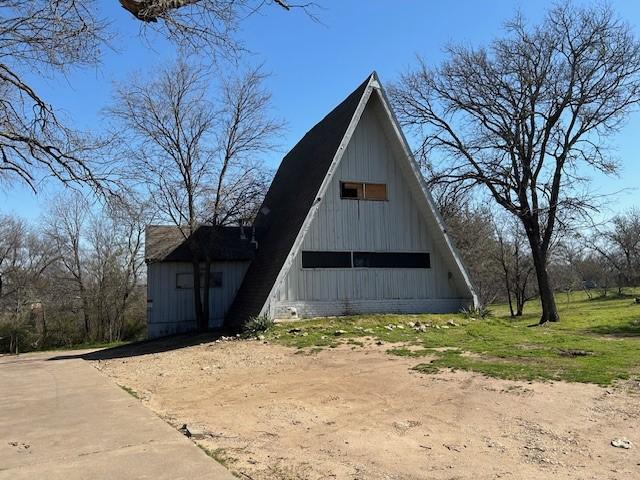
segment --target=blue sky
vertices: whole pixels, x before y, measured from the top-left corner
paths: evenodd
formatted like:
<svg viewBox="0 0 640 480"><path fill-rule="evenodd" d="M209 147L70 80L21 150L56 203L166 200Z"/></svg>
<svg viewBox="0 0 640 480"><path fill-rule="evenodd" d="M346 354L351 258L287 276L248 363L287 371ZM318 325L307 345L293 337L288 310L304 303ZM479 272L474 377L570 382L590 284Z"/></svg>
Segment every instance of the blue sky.
<svg viewBox="0 0 640 480"><path fill-rule="evenodd" d="M349 93L375 68L384 83L392 82L413 64L417 53L433 63L443 58L442 48L452 41L481 46L500 34L501 25L518 9L535 22L552 2L541 1L489 0L484 1L462 0L446 2L426 0L317 0L324 8L316 11L323 24L313 22L299 11L287 12L275 7L268 8L244 21L239 36L251 52L244 63L264 64L264 70L271 73L267 84L273 95L274 113L287 121L288 128L280 141L281 150L267 158L270 166L277 167L280 157L312 126ZM73 71L65 77L32 80L42 96L63 112L75 127L100 130L102 124L101 111L109 101L114 81L124 80L132 71L151 72L155 66L171 60L175 54L172 46L151 36L146 41L139 36L139 24L113 0L101 0L104 16L110 20L117 34L113 50L105 50L102 65L96 68ZM636 113L620 134L610 141L622 163L621 175L616 179L592 174L594 189L600 193L631 189L616 196L611 208L618 209L640 204L638 153L640 149L640 113ZM0 193L0 212L16 214L28 218L37 218L45 206L47 196L59 188L53 181L48 183L37 196L25 188L5 185ZM640 3L636 0L620 0L611 2L615 10L633 26L640 37Z"/></svg>

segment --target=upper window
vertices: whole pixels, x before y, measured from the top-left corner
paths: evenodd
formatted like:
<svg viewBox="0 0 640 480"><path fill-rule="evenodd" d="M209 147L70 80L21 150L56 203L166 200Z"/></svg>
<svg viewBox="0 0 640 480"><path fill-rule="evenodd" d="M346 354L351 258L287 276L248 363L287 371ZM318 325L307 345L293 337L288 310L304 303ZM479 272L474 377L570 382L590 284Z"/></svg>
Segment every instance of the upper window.
<svg viewBox="0 0 640 480"><path fill-rule="evenodd" d="M341 198L346 199L369 200L379 200L377 201L387 200L387 191L386 184L355 182L341 182Z"/></svg>

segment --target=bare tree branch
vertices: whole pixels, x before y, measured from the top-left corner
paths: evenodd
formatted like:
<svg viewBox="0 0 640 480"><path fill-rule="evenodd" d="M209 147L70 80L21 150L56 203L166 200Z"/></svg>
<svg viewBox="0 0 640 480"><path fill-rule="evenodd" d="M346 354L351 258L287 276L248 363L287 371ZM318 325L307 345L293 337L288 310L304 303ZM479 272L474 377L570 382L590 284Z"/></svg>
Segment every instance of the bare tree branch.
<svg viewBox="0 0 640 480"><path fill-rule="evenodd" d="M418 157L425 163L434 158L441 160L438 168L432 166L432 174L441 184L485 188L497 204L521 220L530 244L543 306L542 322L558 318L546 267L549 253L559 222L566 222L597 207L593 197L581 189L586 180L576 174L584 164L604 173L616 173L617 166L603 143L606 137L616 132L640 102L640 44L627 24L615 16L607 6L581 7L564 4L552 8L540 25L530 26L519 16L507 24L505 38L494 41L488 49L453 46L448 49L449 59L437 68L429 68L422 60L416 70L405 75L391 93L401 121L421 138Z"/></svg>

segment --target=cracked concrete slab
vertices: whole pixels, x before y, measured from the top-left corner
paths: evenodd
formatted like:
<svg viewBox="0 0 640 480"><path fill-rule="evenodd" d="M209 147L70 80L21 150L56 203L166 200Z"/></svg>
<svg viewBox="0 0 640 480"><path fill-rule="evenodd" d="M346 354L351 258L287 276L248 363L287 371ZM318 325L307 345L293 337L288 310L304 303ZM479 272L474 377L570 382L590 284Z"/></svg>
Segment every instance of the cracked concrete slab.
<svg viewBox="0 0 640 480"><path fill-rule="evenodd" d="M229 480L234 478L225 468L210 458L189 440L159 418L137 400L79 358L73 358L65 352L65 359L55 360L55 353L0 357L0 480L7 479L11 480L45 478L49 480L110 479L150 479Z"/></svg>

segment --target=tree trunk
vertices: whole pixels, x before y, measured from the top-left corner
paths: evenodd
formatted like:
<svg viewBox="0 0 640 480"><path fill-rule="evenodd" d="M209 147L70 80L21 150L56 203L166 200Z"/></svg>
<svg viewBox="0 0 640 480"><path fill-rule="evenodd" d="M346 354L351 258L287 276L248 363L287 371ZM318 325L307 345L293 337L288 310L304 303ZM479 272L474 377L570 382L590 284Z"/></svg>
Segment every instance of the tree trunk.
<svg viewBox="0 0 640 480"><path fill-rule="evenodd" d="M193 285L194 303L196 318L196 325L198 330L202 329L203 318L202 297L202 293L200 283L200 264L199 260L195 259L192 264L193 276Z"/></svg>
<svg viewBox="0 0 640 480"><path fill-rule="evenodd" d="M86 291L82 282L82 280L79 280L79 288L81 299L83 314L84 332L85 336L85 340L89 340L90 334L90 320L88 310L89 309L88 305L88 301L86 297Z"/></svg>
<svg viewBox="0 0 640 480"><path fill-rule="evenodd" d="M202 323L200 326L200 331L205 331L209 329L209 323L210 311L209 307L210 285L210 276L211 262L208 257L205 261L204 283L203 298L203 314Z"/></svg>
<svg viewBox="0 0 640 480"><path fill-rule="evenodd" d="M547 260L546 256L543 252L538 238L528 236L529 240L538 283L538 287L542 308L542 313L539 324L541 325L547 322L555 322L559 320L559 316L550 280L547 269Z"/></svg>
<svg viewBox="0 0 640 480"><path fill-rule="evenodd" d="M508 299L508 301L510 312L510 316L514 318L514 311L512 301L512 294L510 286L510 283L507 275L505 280Z"/></svg>
<svg viewBox="0 0 640 480"><path fill-rule="evenodd" d="M525 296L526 294L521 288L516 295L516 315L517 317L521 317L523 315L523 311L525 302Z"/></svg>

